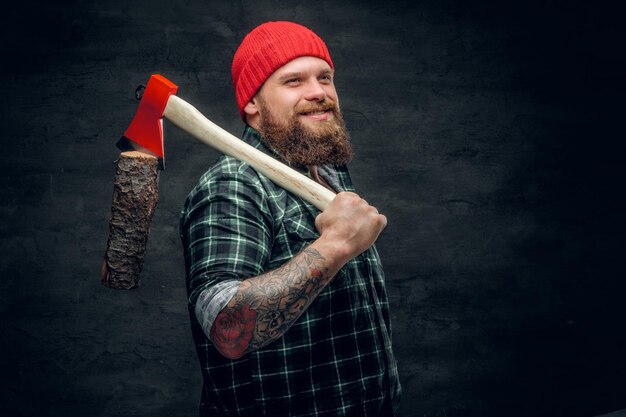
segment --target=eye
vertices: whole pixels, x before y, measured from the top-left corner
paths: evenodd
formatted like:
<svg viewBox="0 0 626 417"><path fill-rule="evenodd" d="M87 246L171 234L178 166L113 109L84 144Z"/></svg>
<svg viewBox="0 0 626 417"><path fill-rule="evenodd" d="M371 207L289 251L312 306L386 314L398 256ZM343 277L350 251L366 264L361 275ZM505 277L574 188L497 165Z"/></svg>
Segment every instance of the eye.
<svg viewBox="0 0 626 417"><path fill-rule="evenodd" d="M329 84L333 82L332 74L329 73L321 75L319 79L320 81L321 82Z"/></svg>
<svg viewBox="0 0 626 417"><path fill-rule="evenodd" d="M285 80L285 84L288 85L298 85L296 84L300 83L300 78L292 78Z"/></svg>

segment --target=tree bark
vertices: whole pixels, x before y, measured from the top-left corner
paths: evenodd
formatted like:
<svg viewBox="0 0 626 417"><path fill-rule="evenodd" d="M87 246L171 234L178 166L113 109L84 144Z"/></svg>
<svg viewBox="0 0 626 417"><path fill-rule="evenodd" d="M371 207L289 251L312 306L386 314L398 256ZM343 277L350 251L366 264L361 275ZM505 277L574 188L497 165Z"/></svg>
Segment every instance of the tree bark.
<svg viewBox="0 0 626 417"><path fill-rule="evenodd" d="M151 221L158 198L158 158L141 152L132 151L121 153L118 160L114 186L111 214L109 225L109 237L101 273L101 283L109 288L124 289L140 287L140 275L142 270Z"/></svg>

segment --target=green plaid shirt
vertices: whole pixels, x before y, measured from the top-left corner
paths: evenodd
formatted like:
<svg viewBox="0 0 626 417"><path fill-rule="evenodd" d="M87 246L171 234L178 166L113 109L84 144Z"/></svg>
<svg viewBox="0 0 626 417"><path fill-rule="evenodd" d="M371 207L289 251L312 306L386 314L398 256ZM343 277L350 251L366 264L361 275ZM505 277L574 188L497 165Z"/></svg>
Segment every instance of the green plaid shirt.
<svg viewBox="0 0 626 417"><path fill-rule="evenodd" d="M246 164L228 156L223 156L201 178L198 185L191 191L181 214L181 236L185 257L191 326L204 380L200 409L200 416L393 416L392 409L399 399L400 387L396 363L392 352L389 310L382 267L375 246L347 263L282 338L237 360L230 360L218 354L194 313L199 295L204 291L228 280L242 280L279 267L319 237L314 222L318 211L315 207L281 188ZM346 191L354 191L346 167L326 167L336 174L335 181ZM272 154L261 142L258 132L247 126L243 140L267 153Z"/></svg>

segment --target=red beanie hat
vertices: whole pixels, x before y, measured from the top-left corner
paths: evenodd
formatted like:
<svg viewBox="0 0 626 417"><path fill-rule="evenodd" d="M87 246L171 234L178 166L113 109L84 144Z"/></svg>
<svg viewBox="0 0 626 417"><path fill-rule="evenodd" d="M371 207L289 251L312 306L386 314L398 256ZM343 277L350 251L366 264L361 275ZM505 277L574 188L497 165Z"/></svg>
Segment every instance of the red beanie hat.
<svg viewBox="0 0 626 417"><path fill-rule="evenodd" d="M238 107L241 117L245 122L245 115L244 108L267 79L279 68L296 58L303 56L311 56L323 59L333 68L333 64L327 47L321 38L309 29L296 23L284 21L277 21L262 24L253 29L244 39L235 53L232 64L232 78L235 89Z"/></svg>

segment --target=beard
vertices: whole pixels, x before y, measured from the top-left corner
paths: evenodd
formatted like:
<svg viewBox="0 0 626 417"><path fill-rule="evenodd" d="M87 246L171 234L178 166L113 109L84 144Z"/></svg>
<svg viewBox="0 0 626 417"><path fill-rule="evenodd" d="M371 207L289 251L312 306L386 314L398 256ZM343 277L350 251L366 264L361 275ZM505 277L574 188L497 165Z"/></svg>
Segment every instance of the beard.
<svg viewBox="0 0 626 417"><path fill-rule="evenodd" d="M345 165L352 159L352 148L349 135L341 112L336 102L326 99L320 102L300 106L295 108L286 121L282 121L270 111L268 106L260 95L256 97L260 104L260 117L258 129L265 143L288 162L296 165L307 166L327 164L334 165ZM328 121L313 121L313 126L308 126L298 118L299 114L330 110L334 116Z"/></svg>

